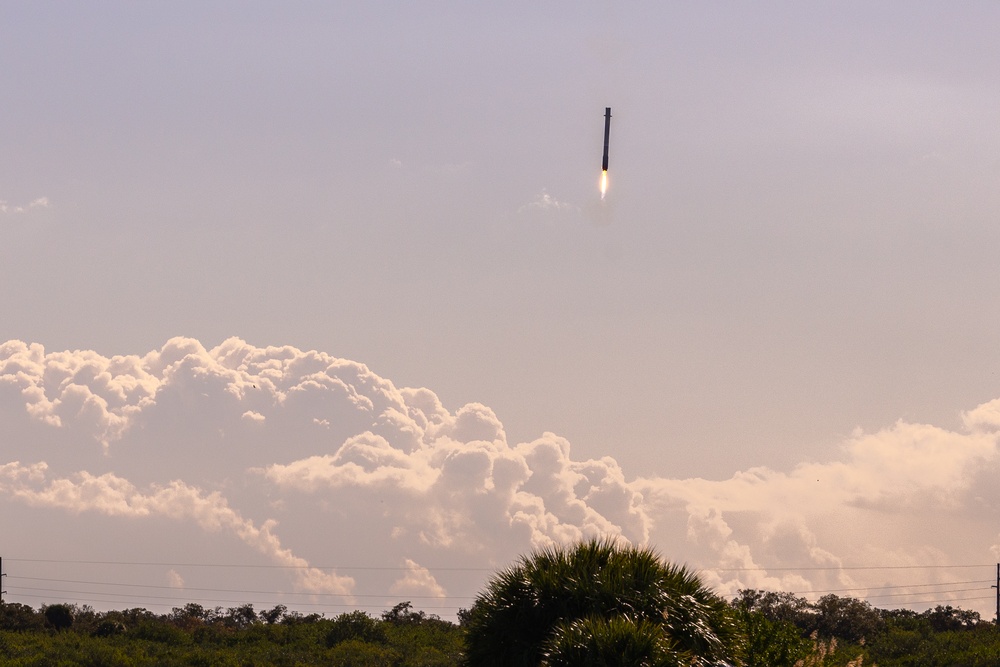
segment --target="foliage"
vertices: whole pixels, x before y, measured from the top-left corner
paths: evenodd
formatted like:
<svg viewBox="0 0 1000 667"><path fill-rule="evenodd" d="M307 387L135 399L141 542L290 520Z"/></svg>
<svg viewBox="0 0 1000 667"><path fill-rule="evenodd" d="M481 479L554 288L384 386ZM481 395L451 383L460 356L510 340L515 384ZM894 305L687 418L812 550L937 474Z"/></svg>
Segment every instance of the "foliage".
<svg viewBox="0 0 1000 667"><path fill-rule="evenodd" d="M29 606L18 603L4 603L0 602L0 627L6 630L21 631L39 630L44 626L45 620L43 615L35 613L34 609Z"/></svg>
<svg viewBox="0 0 1000 667"><path fill-rule="evenodd" d="M635 622L623 616L599 617L593 616L558 625L544 648L542 665L546 667L675 667L681 665L680 654L662 626L643 619Z"/></svg>
<svg viewBox="0 0 1000 667"><path fill-rule="evenodd" d="M879 612L865 601L830 594L820 598L814 607L817 611L817 632L821 637L840 638L853 642L857 642L880 635L885 627L885 623Z"/></svg>
<svg viewBox="0 0 1000 667"><path fill-rule="evenodd" d="M738 610L745 639L745 665L800 665L804 667L876 664L880 667L950 667L958 665L976 667L1000 664L1000 634L994 624L982 620L977 612L941 605L923 612L901 609L893 610L875 609L864 601L828 595L814 603L787 593L769 593L753 590L741 590L732 604ZM743 613L758 614L769 623L786 623L802 638L812 635L811 651L792 662L773 656L753 663L753 651L767 653L788 640L775 638L770 629L758 621L748 623Z"/></svg>
<svg viewBox="0 0 1000 667"><path fill-rule="evenodd" d="M42 613L47 623L53 628L58 631L65 630L72 626L74 619L74 610L70 605L64 604L54 604L43 607Z"/></svg>
<svg viewBox="0 0 1000 667"><path fill-rule="evenodd" d="M935 632L953 631L974 628L982 622L978 612L953 608L951 605L945 606L938 605L932 610L925 612L924 616Z"/></svg>
<svg viewBox="0 0 1000 667"><path fill-rule="evenodd" d="M351 640L359 640L367 643L384 644L388 640L384 624L374 619L362 610L342 614L333 620L331 627L326 636L326 645L332 647L343 642Z"/></svg>
<svg viewBox="0 0 1000 667"><path fill-rule="evenodd" d="M518 564L497 574L475 602L468 619L466 665L478 667L537 666L548 655L552 660L575 639L583 639L581 624L574 629L573 622L590 623L592 631L600 619L613 623L617 632L625 622L637 625L630 640L620 637L614 641L636 641L654 625L663 636L650 644L688 660L692 664L708 664L728 657L735 631L724 602L703 585L697 577L684 568L663 562L658 555L647 549L619 546L608 540L591 540L566 549L555 548L536 552ZM609 627L603 629L609 642L613 635Z"/></svg>
<svg viewBox="0 0 1000 667"><path fill-rule="evenodd" d="M382 620L394 625L421 624L429 618L434 618L421 611L413 611L411 602L405 601L396 605L382 614Z"/></svg>
<svg viewBox="0 0 1000 667"><path fill-rule="evenodd" d="M287 611L287 606L279 604L269 610L259 612L259 615L261 620L269 625L272 625L280 621Z"/></svg>
<svg viewBox="0 0 1000 667"><path fill-rule="evenodd" d="M798 597L791 593L764 591L753 589L745 589L740 591L732 603L734 607L760 613L769 620L773 621L788 622L805 631L806 635L816 629L816 613L812 606L806 598Z"/></svg>
<svg viewBox="0 0 1000 667"><path fill-rule="evenodd" d="M311 665L418 667L457 667L463 646L463 631L456 625L411 609L407 602L392 616L398 623L371 617L360 611L340 615L331 621L316 614L302 615L279 605L265 612L254 613L251 605L242 605L223 610L190 603L161 616L140 608L100 613L73 605L50 605L37 611L25 605L0 604L0 664L17 666L84 665L123 667L154 665L256 666L303 667ZM72 625L56 632L54 623L45 624L60 606L74 619Z"/></svg>
<svg viewBox="0 0 1000 667"><path fill-rule="evenodd" d="M795 667L862 667L864 662L864 654L844 659L838 652L838 643L835 637L826 641L818 638L818 633L813 632L813 647L809 654L795 663Z"/></svg>
<svg viewBox="0 0 1000 667"><path fill-rule="evenodd" d="M340 643L330 651L330 664L337 666L350 667L391 667L396 664L400 655L395 651L382 645L373 644L357 639L351 639Z"/></svg>
<svg viewBox="0 0 1000 667"><path fill-rule="evenodd" d="M809 642L791 621L783 620L772 620L759 611L753 611L746 607L736 606L736 619L744 640L741 649L741 661L744 667L793 667L797 662L806 658L809 654L811 646Z"/></svg>
<svg viewBox="0 0 1000 667"><path fill-rule="evenodd" d="M986 667L1000 665L1000 633L993 623L983 623L960 630L949 630L935 631L929 620L924 618L924 626L913 629L893 629L867 648L872 660L881 667L950 667L958 665L965 667Z"/></svg>
<svg viewBox="0 0 1000 667"><path fill-rule="evenodd" d="M481 662L472 664L602 667L626 666L667 667L707 664L697 653L698 646L714 646L711 639L697 638L706 626L731 655L725 660L741 667L989 667L1000 665L1000 631L976 612L943 605L923 611L875 609L861 600L828 596L812 602L791 594L745 590L726 608L691 575L640 552L592 543L555 557L552 553L523 560L514 593L531 592L516 608L533 624L556 618L542 640L534 662ZM498 576L472 609L462 614L461 626L414 609L404 601L375 618L359 610L330 618L287 610L282 604L257 614L251 605L207 608L192 602L160 616L141 607L100 613L87 606L54 603L36 610L28 605L0 602L0 665L19 667L77 665L120 667L159 666L305 667L311 665L394 667L458 667L466 651L466 635L490 618L511 621L504 610L486 610L483 601L512 600L513 592L493 587L512 578L509 571ZM496 637L496 642L510 641L518 635ZM568 557L579 551L581 564ZM620 554L639 554L630 561ZM681 596L679 604L668 597Z"/></svg>

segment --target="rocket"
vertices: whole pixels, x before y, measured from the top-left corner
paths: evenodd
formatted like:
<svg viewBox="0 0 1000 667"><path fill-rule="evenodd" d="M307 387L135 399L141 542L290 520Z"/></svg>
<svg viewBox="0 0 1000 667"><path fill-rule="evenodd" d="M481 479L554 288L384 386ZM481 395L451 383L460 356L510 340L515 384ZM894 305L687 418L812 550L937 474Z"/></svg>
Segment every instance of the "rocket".
<svg viewBox="0 0 1000 667"><path fill-rule="evenodd" d="M610 130L611 108L607 106L605 117L604 140L604 146L602 164L602 171L608 171L608 165L609 135Z"/></svg>

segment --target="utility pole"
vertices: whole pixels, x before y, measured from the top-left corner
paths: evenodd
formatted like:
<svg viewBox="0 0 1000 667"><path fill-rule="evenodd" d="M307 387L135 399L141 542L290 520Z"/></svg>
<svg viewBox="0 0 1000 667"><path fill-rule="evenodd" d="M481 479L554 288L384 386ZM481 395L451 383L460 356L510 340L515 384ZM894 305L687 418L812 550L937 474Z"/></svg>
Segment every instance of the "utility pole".
<svg viewBox="0 0 1000 667"><path fill-rule="evenodd" d="M991 587L997 589L996 600L996 625L1000 628L1000 562L997 565L997 584Z"/></svg>
<svg viewBox="0 0 1000 667"><path fill-rule="evenodd" d="M3 572L2 563L2 557L0 557L0 582L2 582L2 577L8 576ZM7 592L3 590L0 590L0 605L4 604L2 596ZM998 565L998 572L1000 572L1000 565ZM0 585L0 589L2 589L2 585ZM1000 607L997 608L1000 609Z"/></svg>

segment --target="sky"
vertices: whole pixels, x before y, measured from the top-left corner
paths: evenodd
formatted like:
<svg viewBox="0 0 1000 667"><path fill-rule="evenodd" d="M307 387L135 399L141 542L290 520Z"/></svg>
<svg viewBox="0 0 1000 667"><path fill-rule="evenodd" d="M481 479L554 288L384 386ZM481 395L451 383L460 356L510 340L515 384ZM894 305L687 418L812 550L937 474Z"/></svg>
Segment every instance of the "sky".
<svg viewBox="0 0 1000 667"><path fill-rule="evenodd" d="M470 604L492 571L535 549L593 536L621 536L695 568L723 595L745 587L862 596L881 606L954 604L992 615L1000 538L994 482L1000 469L1000 308L1000 147L999 6L994 2L528 3L111 2L44 4L16 1L0 4L0 549L8 599L36 606L67 598L105 608L251 602L331 613L364 607L374 613L403 599L446 618ZM604 108L612 107L608 194L599 193Z"/></svg>

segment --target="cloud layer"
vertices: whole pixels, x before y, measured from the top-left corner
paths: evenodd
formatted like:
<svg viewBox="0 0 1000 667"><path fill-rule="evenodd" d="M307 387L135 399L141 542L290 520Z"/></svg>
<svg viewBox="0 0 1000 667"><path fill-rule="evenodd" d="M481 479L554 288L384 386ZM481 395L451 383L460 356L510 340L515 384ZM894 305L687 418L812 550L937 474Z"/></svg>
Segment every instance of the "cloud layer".
<svg viewBox="0 0 1000 667"><path fill-rule="evenodd" d="M256 347L234 337L209 350L193 339L177 338L144 355L104 356L92 351L54 351L16 340L0 345L0 493L16 519L35 522L69 514L82 522L110 519L126 541L129 527L153 521L190 539L191 531L228 544L222 555L237 564L253 557L288 570L288 589L356 602L370 596L447 598L474 595L492 569L530 550L592 536L614 535L658 548L666 557L695 566L724 594L746 586L778 588L803 593L850 589L853 595L928 591L924 584L941 583L937 597L975 608L991 605L946 594L948 583L970 578L965 566L1000 559L995 517L1000 498L995 490L1000 399L969 410L959 431L901 421L875 433L855 433L825 462L791 462L786 471L753 467L724 480L649 478L624 471L612 457L577 461L567 440L548 432L529 442L509 443L502 423L490 408L475 402L449 411L429 388L401 388L359 363L291 347ZM178 566L164 574L174 586L191 578ZM902 597L873 601L890 607L925 599ZM371 563L372 567L346 573L330 565Z"/></svg>

